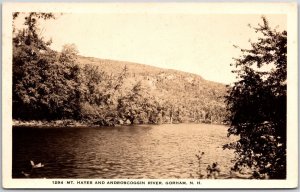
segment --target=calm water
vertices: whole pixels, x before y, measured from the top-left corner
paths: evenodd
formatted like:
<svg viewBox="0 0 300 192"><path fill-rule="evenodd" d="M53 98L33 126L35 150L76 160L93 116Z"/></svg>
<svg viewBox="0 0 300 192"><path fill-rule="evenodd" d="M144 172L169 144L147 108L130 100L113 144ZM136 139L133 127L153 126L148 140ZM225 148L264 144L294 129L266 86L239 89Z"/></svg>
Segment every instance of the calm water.
<svg viewBox="0 0 300 192"><path fill-rule="evenodd" d="M200 149L205 153L202 159L202 174L206 173L205 169L207 165L217 161L219 163L223 177L226 177L232 164L233 155L232 151L222 149L222 145L234 140L234 138L227 138L227 127L218 125L194 124L165 124L167 125L144 126L136 126L100 128L23 128L13 127L13 177L18 178L25 177L21 172L30 173L30 178L140 178L149 179L194 178L198 178L199 165L196 155ZM42 162L46 167L31 170L30 159L37 163Z"/></svg>

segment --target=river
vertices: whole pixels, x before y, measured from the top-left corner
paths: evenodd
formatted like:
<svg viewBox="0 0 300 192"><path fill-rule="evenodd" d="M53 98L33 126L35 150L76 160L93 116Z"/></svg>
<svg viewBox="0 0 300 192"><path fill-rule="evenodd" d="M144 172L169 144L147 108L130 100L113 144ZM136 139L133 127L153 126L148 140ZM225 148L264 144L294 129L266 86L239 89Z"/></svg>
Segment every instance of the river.
<svg viewBox="0 0 300 192"><path fill-rule="evenodd" d="M221 177L226 177L232 165L231 161L234 157L233 151L229 150L223 150L222 145L233 141L237 138L227 138L227 127L222 125L198 124L165 124L163 125L152 125L111 127L95 128L45 128L13 127L13 178L21 178L25 177L36 178L105 178L113 179L117 178L140 179L171 179L175 178L194 179L199 178L199 162L195 155L200 151L204 153L200 164L201 173L205 175L207 165L211 165L214 162L218 162L221 170ZM32 160L36 163L42 162L45 166L41 168L32 169L29 161Z"/></svg>

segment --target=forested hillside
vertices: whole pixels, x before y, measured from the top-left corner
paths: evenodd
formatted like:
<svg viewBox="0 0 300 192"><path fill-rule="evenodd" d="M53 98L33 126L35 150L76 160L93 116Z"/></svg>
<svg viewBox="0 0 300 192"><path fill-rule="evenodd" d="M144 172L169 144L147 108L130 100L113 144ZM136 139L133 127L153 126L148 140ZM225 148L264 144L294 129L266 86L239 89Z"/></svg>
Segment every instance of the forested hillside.
<svg viewBox="0 0 300 192"><path fill-rule="evenodd" d="M225 85L208 81L197 75L169 69L163 69L140 64L118 61L107 60L78 56L78 52L74 44L64 46L60 52L50 49L51 41L45 41L38 33L37 23L38 19L50 19L55 17L51 14L43 13L30 13L25 19L25 28L14 32L13 47L13 118L21 120L63 120L67 119L92 124L110 126L120 124L148 124L194 122L221 123L225 116L224 96L226 92ZM18 18L18 12L13 16Z"/></svg>
<svg viewBox="0 0 300 192"><path fill-rule="evenodd" d="M122 69L126 68L126 78L122 87L124 92L128 91L137 83L139 83L141 87L142 97L150 97L154 101L158 102L162 115L156 122L211 122L220 123L223 121L225 114L225 106L223 98L226 93L226 89L225 85L219 83L208 81L198 75L169 69L164 69L141 64L126 62L109 60L80 56L78 59L78 64L83 65L88 64L92 66L97 66L105 73L114 75L122 72Z"/></svg>

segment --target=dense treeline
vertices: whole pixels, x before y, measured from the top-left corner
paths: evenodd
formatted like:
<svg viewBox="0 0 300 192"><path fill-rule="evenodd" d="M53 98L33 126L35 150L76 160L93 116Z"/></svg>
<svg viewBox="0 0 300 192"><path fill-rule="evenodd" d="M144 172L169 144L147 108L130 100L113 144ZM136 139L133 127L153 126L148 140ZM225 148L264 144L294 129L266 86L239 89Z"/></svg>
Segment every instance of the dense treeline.
<svg viewBox="0 0 300 192"><path fill-rule="evenodd" d="M181 74L171 73L180 83L174 85L174 79L169 79L170 74L162 72L155 74L155 90L148 84L154 78L145 73L136 75L130 72L126 66L116 72L109 73L98 66L87 63L78 63L78 52L75 45L65 45L59 53L50 48L51 41L46 41L39 33L38 20L42 19L46 20L56 18L52 13L32 13L25 14L14 13L14 19L25 16L24 28L17 30L14 26L13 39L13 118L23 120L56 120L69 119L99 125L134 124L149 124L192 122L222 122L225 115L225 107L223 103L222 94L209 87L201 87L196 77L186 81Z"/></svg>

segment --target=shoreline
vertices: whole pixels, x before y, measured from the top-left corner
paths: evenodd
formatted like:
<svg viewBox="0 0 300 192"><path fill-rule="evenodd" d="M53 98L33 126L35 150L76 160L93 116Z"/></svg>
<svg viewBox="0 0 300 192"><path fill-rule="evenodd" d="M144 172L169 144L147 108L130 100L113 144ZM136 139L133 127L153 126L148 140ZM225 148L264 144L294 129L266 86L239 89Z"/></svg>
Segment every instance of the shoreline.
<svg viewBox="0 0 300 192"><path fill-rule="evenodd" d="M115 124L108 126L110 125L104 126L106 125L99 125L91 123L73 120L67 119L65 120L53 120L49 121L43 120L27 120L29 121L21 120L13 120L12 123L12 127L17 127L22 128L20 127L40 128L89 128L114 127L119 127L124 126L128 127L133 126L145 126L160 125L158 124Z"/></svg>
<svg viewBox="0 0 300 192"><path fill-rule="evenodd" d="M90 128L111 127L130 126L147 126L160 125L169 124L171 123L153 124L116 124L112 126L107 126L99 125L91 123L73 120L69 119L63 120L53 120L49 121L43 120L17 120L13 119L12 122L12 127L22 127L41 128ZM206 123L186 122L182 122L184 123L172 123L175 124L208 124ZM209 125L227 125L225 124L218 124L213 123Z"/></svg>
<svg viewBox="0 0 300 192"><path fill-rule="evenodd" d="M114 127L121 126L118 124L111 126L107 126L99 125L91 123L69 119L61 120L53 120L49 121L45 120L14 120L13 118L12 125L14 127L22 127L41 128L81 128L100 127Z"/></svg>

